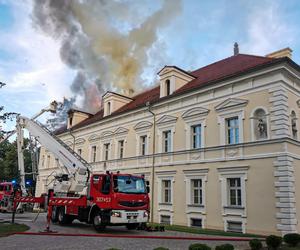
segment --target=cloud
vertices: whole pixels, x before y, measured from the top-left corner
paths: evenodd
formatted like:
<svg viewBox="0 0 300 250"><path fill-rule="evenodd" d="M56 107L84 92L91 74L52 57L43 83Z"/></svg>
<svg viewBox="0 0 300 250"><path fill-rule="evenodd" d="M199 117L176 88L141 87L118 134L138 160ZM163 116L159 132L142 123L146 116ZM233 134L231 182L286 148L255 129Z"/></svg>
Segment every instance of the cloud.
<svg viewBox="0 0 300 250"><path fill-rule="evenodd" d="M278 2L272 1L265 1L253 7L249 14L248 19L248 27L246 27L247 31L247 41L243 46L247 52L255 54L262 55L290 46L294 42L295 36L295 32L296 28L291 22L287 22L285 18L285 14L280 6Z"/></svg>

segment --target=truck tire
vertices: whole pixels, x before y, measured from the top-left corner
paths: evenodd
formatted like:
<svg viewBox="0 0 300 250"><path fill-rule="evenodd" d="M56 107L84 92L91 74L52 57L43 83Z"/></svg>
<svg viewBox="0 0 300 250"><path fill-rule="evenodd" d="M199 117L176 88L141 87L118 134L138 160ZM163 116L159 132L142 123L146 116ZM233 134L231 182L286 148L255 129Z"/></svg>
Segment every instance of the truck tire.
<svg viewBox="0 0 300 250"><path fill-rule="evenodd" d="M69 215L65 214L65 209L64 207L60 207L58 210L58 221L60 225L66 225L72 223L72 219Z"/></svg>
<svg viewBox="0 0 300 250"><path fill-rule="evenodd" d="M130 223L132 224L127 224L126 227L128 230L133 230L138 229L136 228L140 225L137 223Z"/></svg>
<svg viewBox="0 0 300 250"><path fill-rule="evenodd" d="M96 211L93 216L93 220L92 220L94 228L95 228L95 230L99 232L100 231L104 230L106 226L104 225L103 225L100 211Z"/></svg>
<svg viewBox="0 0 300 250"><path fill-rule="evenodd" d="M58 221L58 208L54 206L53 206L52 210L51 219L52 223L57 223Z"/></svg>

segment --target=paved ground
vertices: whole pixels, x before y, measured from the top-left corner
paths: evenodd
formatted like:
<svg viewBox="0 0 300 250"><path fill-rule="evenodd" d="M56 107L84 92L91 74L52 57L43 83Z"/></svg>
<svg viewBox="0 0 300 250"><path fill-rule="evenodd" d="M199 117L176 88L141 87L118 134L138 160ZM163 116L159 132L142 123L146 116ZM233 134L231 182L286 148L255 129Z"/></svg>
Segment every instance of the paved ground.
<svg viewBox="0 0 300 250"><path fill-rule="evenodd" d="M213 247L228 242L180 240L152 239L133 239L121 238L124 235L141 235L152 236L156 235L165 236L196 237L202 237L203 235L168 231L160 233L161 232L130 231L123 227L109 227L102 233L109 234L120 235L120 238L101 237L66 236L43 236L21 235L16 235L0 238L0 249L14 250L21 249L23 250L28 249L73 249L103 249L116 248L124 250L131 250L135 249L152 250L153 248L161 246L169 248L171 250L183 250L188 249L188 246L193 243L204 243ZM31 213L24 214L16 214L16 222L26 224L31 227L30 232L37 232L45 230L46 213L43 213L39 215L35 222L31 222L36 218L37 214ZM71 226L65 226L51 225L51 229L57 231L58 233L91 234L95 234L93 227L76 221ZM233 242L237 250L238 249L248 249L248 242ZM11 214L0 214L0 220L11 220Z"/></svg>

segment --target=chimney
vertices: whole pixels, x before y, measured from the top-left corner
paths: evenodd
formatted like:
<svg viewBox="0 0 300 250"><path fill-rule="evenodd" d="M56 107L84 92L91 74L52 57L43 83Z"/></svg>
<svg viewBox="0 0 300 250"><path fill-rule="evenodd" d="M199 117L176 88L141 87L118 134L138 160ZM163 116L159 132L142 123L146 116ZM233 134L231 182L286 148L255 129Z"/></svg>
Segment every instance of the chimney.
<svg viewBox="0 0 300 250"><path fill-rule="evenodd" d="M234 45L234 56L238 55L239 53L239 47L237 42L235 42Z"/></svg>
<svg viewBox="0 0 300 250"><path fill-rule="evenodd" d="M288 46L287 48L282 49L271 53L266 55L266 57L273 58L278 58L287 57L291 59L292 57L292 48L291 50Z"/></svg>

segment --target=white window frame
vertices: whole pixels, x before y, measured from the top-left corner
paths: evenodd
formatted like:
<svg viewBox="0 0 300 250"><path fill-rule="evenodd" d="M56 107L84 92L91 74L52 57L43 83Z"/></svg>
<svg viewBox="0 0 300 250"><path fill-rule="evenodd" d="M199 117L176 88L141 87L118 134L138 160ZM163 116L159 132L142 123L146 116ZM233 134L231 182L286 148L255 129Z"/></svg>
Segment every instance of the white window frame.
<svg viewBox="0 0 300 250"><path fill-rule="evenodd" d="M159 206L162 205L172 206L174 201L174 187L175 177L176 171L164 171L160 172L156 172L157 180L158 195L157 197ZM163 201L162 192L162 182L163 180L167 180L171 181L171 201L170 203L166 203Z"/></svg>
<svg viewBox="0 0 300 250"><path fill-rule="evenodd" d="M168 124L168 125L163 126L159 126L158 129L158 134L159 142L158 149L158 153L164 153L168 154L174 152L174 138L175 128L175 124L173 125ZM164 133L165 131L169 131L171 132L170 137L170 151L168 152L164 152Z"/></svg>
<svg viewBox="0 0 300 250"><path fill-rule="evenodd" d="M123 150L123 157L122 159L124 159L126 154L127 136L127 134L123 134L125 133L115 136L114 141L115 146L114 149L115 149L114 151L114 155L115 159L121 159L119 156L119 141L124 141ZM112 149L112 144L111 147Z"/></svg>
<svg viewBox="0 0 300 250"><path fill-rule="evenodd" d="M238 144L240 143L239 138L239 136L238 136L238 140L236 140L237 136L236 135L236 128L237 130L239 135L240 130L239 123L239 118L238 116L234 116L232 117L226 118L225 121L226 125L225 123L226 129L225 127L226 132L225 139L226 145L233 145ZM237 126L234 126L232 127L227 124L232 120L236 120L237 122ZM234 142L230 142L229 139L229 131L232 130L233 130L233 138Z"/></svg>
<svg viewBox="0 0 300 250"><path fill-rule="evenodd" d="M108 141L103 141L102 144L103 149L102 152L102 161L111 160L111 156L112 142L111 140L106 140ZM105 159L106 151L106 146L104 145L109 144L108 151L108 159Z"/></svg>
<svg viewBox="0 0 300 250"><path fill-rule="evenodd" d="M136 130L136 156L142 156L141 153L140 137L145 136L146 136L147 140L146 144L146 148L145 155L148 155L150 153L149 148L151 136L150 135L151 127L149 128L140 130Z"/></svg>
<svg viewBox="0 0 300 250"><path fill-rule="evenodd" d="M139 154L140 156L144 156L147 155L148 149L148 136L146 135L141 135L143 136L139 136ZM143 141L144 140L146 141Z"/></svg>
<svg viewBox="0 0 300 250"><path fill-rule="evenodd" d="M239 144L244 142L244 131L243 127L244 123L244 116L245 118L244 110L237 110L235 111L229 111L223 112L218 115L218 122L220 130L220 145L237 145L235 144L227 144L227 128L226 119L234 117L238 117L239 131Z"/></svg>
<svg viewBox="0 0 300 250"><path fill-rule="evenodd" d="M118 146L117 153L117 157L118 159L122 159L124 158L125 144L125 140L121 139L122 140L118 140L117 144ZM122 151L122 156L121 153L121 149ZM121 144L122 141L122 146Z"/></svg>
<svg viewBox="0 0 300 250"><path fill-rule="evenodd" d="M257 141L270 139L270 125L269 118L269 114L268 109L262 106L258 106L253 109L250 117L251 127L251 140L253 141ZM261 109L265 111L266 120L267 124L267 138L257 139L256 139L254 131L255 129L255 112L259 109Z"/></svg>
<svg viewBox="0 0 300 250"><path fill-rule="evenodd" d="M97 162L98 158L97 160L98 156L97 152L98 148L96 144L92 144L91 146L90 144L89 150L90 154L89 155L89 161L92 163ZM93 147L97 148L96 149L95 153L96 153L95 157L95 161L92 160L94 160L93 158L94 156L93 151Z"/></svg>
<svg viewBox="0 0 300 250"><path fill-rule="evenodd" d="M223 210L223 215L232 214L234 214L242 216L246 216L246 212L247 208L246 203L246 189L247 173L249 166L238 166L234 167L228 166L229 167L224 166L226 167L221 167L217 169L219 173L219 178L221 189L221 195L222 197L221 202ZM229 198L228 178L240 178L241 182L241 206L231 206L229 203Z"/></svg>

